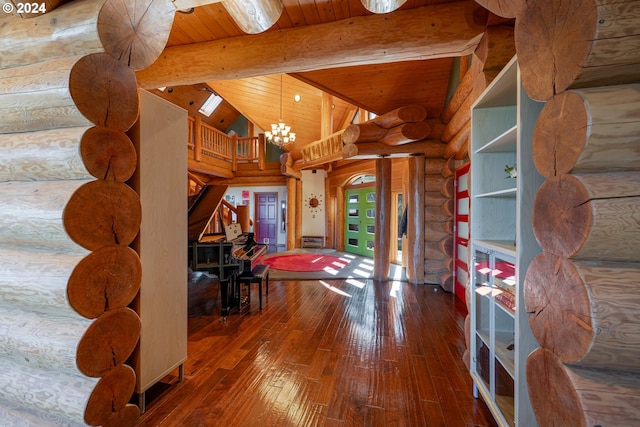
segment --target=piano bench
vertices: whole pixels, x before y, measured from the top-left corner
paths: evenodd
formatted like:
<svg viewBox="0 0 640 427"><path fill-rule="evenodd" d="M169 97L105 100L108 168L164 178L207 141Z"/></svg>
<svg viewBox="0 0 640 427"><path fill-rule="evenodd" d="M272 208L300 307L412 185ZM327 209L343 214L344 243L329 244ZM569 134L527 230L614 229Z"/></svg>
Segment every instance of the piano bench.
<svg viewBox="0 0 640 427"><path fill-rule="evenodd" d="M259 299L259 309L262 310L262 284L264 279L266 290L266 295L268 295L269 267L268 265L262 264L257 264L252 270L250 274L242 274L238 276L238 281L240 285L245 284L250 287L251 283L258 283ZM250 288L249 290L249 296L250 294Z"/></svg>

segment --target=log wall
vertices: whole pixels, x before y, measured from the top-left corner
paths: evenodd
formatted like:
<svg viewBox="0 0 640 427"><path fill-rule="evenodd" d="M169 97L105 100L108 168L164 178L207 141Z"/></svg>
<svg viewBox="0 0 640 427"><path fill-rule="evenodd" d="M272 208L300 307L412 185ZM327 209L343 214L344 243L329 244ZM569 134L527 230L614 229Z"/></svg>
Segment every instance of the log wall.
<svg viewBox="0 0 640 427"><path fill-rule="evenodd" d="M529 265L524 283L525 305L533 332L541 347L528 356L526 372L528 390L536 417L540 426L555 425L590 426L598 425L635 426L640 422L640 371L636 356L640 353L638 282L640 275L640 216L639 172L637 147L639 99L637 95L640 78L636 30L640 22L640 10L636 2L612 2L604 0L535 2L490 0L475 0L503 17L515 17L516 50L524 88L531 98L547 102L536 124L533 153L537 169L548 180L539 188L533 207L533 230L543 252Z"/></svg>
<svg viewBox="0 0 640 427"><path fill-rule="evenodd" d="M441 137L446 146L443 157L449 161L441 170L442 176L446 178L453 177L455 169L452 165L468 159L471 134L471 107L489 84L515 54L515 46L513 20L498 20L489 18L484 34L472 56L471 66L465 72L455 92L442 114L445 127ZM431 249L429 253L440 263L444 262L448 266L444 271L440 265L435 266L425 260L425 265L431 265L425 269L425 274L432 283L439 283L448 291L454 291L454 266L452 249L444 260L438 259L442 256L437 252L454 246L455 242L453 234L453 219L454 209L445 204L444 199L440 207L452 215L447 219L439 212L427 206L427 212L430 212L435 221L425 221L427 243L424 244ZM502 2L494 6L495 1L477 0L479 4L493 12L504 9ZM463 361L467 367L471 366L469 346L470 332L466 327L467 348L463 355ZM453 203L454 199L453 189L446 191L449 203ZM465 323L470 324L469 314ZM467 295L467 304L471 300ZM486 3L492 4L491 9ZM430 256L425 254L426 259Z"/></svg>
<svg viewBox="0 0 640 427"><path fill-rule="evenodd" d="M427 158L425 162L425 170L424 225L425 252L424 259L424 283L441 285L448 293L453 291L452 261L453 257L453 245L446 243L451 241L453 237L445 225L453 219L452 203L454 176L444 177L442 171L446 169L447 160L440 158Z"/></svg>
<svg viewBox="0 0 640 427"><path fill-rule="evenodd" d="M0 334L0 377L0 416L3 425L76 425L133 426L139 417L139 408L129 404L137 378L134 370L125 364L139 340L141 323L138 314L127 307L138 293L142 273L138 254L128 247L140 229L140 197L124 182L132 176L137 164L135 149L124 132L135 123L138 113L138 96L135 70L152 63L164 47L176 12L169 0L126 2L114 0L88 0L66 3L46 15L32 18L5 17L0 30L0 190L4 197L0 210L0 322L5 333Z"/></svg>

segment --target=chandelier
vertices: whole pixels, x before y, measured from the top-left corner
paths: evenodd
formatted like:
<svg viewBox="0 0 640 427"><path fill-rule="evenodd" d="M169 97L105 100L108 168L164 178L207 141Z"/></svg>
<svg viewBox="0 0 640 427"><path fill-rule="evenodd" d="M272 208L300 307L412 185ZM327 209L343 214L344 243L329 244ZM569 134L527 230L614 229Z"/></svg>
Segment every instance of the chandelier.
<svg viewBox="0 0 640 427"><path fill-rule="evenodd" d="M283 76L281 73L280 92L280 118L278 123L271 124L271 131L264 132L267 142L271 143L279 147L289 144L295 141L296 136L295 133L291 132L291 126L286 125L282 118L282 82Z"/></svg>

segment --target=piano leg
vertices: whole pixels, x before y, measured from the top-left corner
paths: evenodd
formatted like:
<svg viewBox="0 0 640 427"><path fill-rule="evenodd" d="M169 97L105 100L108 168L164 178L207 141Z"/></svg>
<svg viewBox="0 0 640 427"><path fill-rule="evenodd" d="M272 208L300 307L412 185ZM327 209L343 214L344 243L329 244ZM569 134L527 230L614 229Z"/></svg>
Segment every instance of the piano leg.
<svg viewBox="0 0 640 427"><path fill-rule="evenodd" d="M220 280L221 302L221 314L225 319L229 315L230 309L230 300L229 296L230 288L233 289L233 276L232 276L226 280Z"/></svg>

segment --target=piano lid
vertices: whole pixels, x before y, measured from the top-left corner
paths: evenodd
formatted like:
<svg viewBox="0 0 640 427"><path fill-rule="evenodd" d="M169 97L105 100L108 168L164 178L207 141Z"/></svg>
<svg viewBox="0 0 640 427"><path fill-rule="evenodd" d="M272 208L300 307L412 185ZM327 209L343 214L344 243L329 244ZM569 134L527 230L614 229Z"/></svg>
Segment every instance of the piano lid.
<svg viewBox="0 0 640 427"><path fill-rule="evenodd" d="M188 241L200 241L207 227L211 221L221 202L228 188L228 185L207 185L202 189L188 209Z"/></svg>

